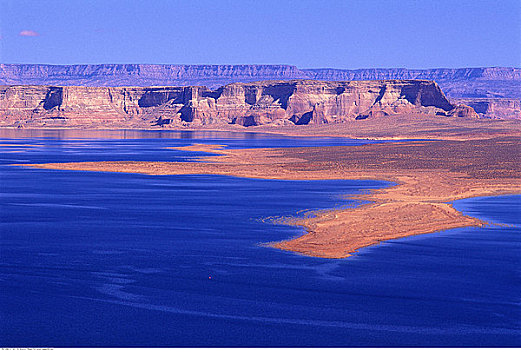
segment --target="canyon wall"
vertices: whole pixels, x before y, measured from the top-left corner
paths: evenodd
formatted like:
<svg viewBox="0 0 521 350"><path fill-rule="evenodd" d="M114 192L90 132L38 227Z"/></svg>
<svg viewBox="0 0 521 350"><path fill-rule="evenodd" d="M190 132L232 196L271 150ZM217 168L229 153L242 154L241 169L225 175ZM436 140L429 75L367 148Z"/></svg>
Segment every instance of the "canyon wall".
<svg viewBox="0 0 521 350"><path fill-rule="evenodd" d="M264 80L285 80L309 78L307 74L294 66L284 65L163 65L141 64L111 64L89 65L51 65L29 64L0 64L0 84L9 85L49 85L72 86L203 86L214 88L236 82L248 82Z"/></svg>
<svg viewBox="0 0 521 350"><path fill-rule="evenodd" d="M402 68L349 70L345 69L302 69L288 65L161 65L137 64L66 65L13 64L0 64L0 84L9 85L111 86L197 86L202 85L214 88L236 82L249 82L265 80L278 80L311 79L328 81L377 80L406 80L415 79L436 81L449 98L510 98L521 99L521 69L505 67L446 69L406 69Z"/></svg>
<svg viewBox="0 0 521 350"><path fill-rule="evenodd" d="M465 99L455 99L454 102L472 107L478 114L481 118L498 119L521 119L521 99L490 98L469 98Z"/></svg>
<svg viewBox="0 0 521 350"><path fill-rule="evenodd" d="M389 69L364 69L354 70L332 69L312 69L306 70L312 79L323 80L355 80L406 79L419 79L432 80L437 82L449 98L510 98L521 99L521 69L509 67L486 67L488 68L430 69L421 70L417 69L391 68Z"/></svg>
<svg viewBox="0 0 521 350"><path fill-rule="evenodd" d="M213 90L200 86L178 87L102 87L68 86L0 86L0 126L22 127L60 126L106 128L118 127L185 126L231 124L250 126L269 124L275 125L336 123L351 120L391 116L395 114L428 114L443 117L479 117L472 108L462 105L452 105L435 82L423 80L405 80L326 82L310 80L292 80L288 81L265 81L253 83L232 83Z"/></svg>

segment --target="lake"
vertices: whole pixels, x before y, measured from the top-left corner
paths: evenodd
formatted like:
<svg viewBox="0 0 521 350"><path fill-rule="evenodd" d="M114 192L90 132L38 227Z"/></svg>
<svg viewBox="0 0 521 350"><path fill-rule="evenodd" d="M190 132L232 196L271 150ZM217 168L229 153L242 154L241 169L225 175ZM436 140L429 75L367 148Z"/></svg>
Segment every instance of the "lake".
<svg viewBox="0 0 521 350"><path fill-rule="evenodd" d="M478 228L464 228L394 240L360 250L352 258L332 260L308 257L264 247L260 243L285 239L304 233L298 228L269 223L271 217L298 215L307 210L340 207L357 203L343 199L343 195L392 185L383 181L279 181L203 175L163 176L93 172L47 170L8 166L12 164L103 160L192 161L201 153L164 149L198 143L224 144L234 148L357 145L372 141L335 138L302 138L250 133L132 131L6 130L0 131L0 346L25 347L236 346L521 346L521 195L467 199L453 204L467 214L501 224Z"/></svg>

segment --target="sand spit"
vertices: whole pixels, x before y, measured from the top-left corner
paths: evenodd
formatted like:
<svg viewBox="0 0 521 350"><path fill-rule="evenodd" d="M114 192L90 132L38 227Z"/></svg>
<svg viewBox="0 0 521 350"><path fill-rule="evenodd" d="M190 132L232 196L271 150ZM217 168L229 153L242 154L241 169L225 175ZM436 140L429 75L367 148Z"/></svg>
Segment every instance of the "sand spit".
<svg viewBox="0 0 521 350"><path fill-rule="evenodd" d="M399 142L353 146L258 149L226 149L219 145L194 145L176 149L209 152L220 155L203 157L194 163L166 162L137 162L133 161L36 164L28 166L50 169L136 173L155 175L190 174L215 174L254 178L300 180L337 179L365 179L388 180L397 185L359 195L354 198L372 202L358 207L320 212L314 217L287 219L286 224L302 226L308 233L286 241L270 243L275 248L292 251L311 256L329 258L344 258L361 248L386 240L460 227L485 225L482 221L465 215L454 209L450 203L455 200L471 197L521 193L521 147L517 135L489 139L462 141L448 140Z"/></svg>

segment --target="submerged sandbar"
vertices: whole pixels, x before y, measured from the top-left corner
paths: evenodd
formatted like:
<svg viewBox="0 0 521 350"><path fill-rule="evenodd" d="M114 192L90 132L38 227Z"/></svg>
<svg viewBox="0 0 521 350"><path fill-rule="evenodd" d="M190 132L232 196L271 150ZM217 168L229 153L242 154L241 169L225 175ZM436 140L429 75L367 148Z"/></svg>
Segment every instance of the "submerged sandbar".
<svg viewBox="0 0 521 350"><path fill-rule="evenodd" d="M453 208L450 201L471 197L521 193L521 152L518 136L508 136L488 139L463 141L447 140L398 142L352 146L246 149L226 149L219 145L195 145L177 149L211 152L220 156L201 157L198 162L158 162L124 161L35 164L23 166L50 169L138 173L154 175L211 174L256 178L298 180L349 179L370 179L392 181L395 185L355 197L371 203L353 208L318 212L316 216L302 219L287 219L286 224L302 226L307 233L299 237L280 242L270 243L273 247L318 257L331 258L344 258L361 248L386 240L460 227L484 225L483 221L465 215Z"/></svg>

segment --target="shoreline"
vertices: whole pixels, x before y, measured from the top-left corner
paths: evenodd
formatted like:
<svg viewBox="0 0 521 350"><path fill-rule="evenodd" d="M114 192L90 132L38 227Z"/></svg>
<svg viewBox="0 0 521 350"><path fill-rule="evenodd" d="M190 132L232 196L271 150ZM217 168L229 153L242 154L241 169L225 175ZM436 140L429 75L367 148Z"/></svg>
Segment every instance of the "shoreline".
<svg viewBox="0 0 521 350"><path fill-rule="evenodd" d="M380 117L347 121L343 123L328 124L291 125L283 126L263 125L247 127L237 125L219 124L213 125L164 127L143 125L114 125L107 127L98 125L84 126L67 126L63 127L51 126L39 126L19 128L8 126L0 126L0 134L3 130L12 132L23 131L90 132L137 132L141 131L160 132L220 132L243 133L259 133L297 137L320 137L399 141L400 140L457 140L461 141L513 136L521 137L521 120L511 119L507 120L495 119L473 119L465 118L432 116L421 114L398 114L391 117Z"/></svg>
<svg viewBox="0 0 521 350"><path fill-rule="evenodd" d="M155 175L208 174L255 178L292 180L363 179L392 181L395 185L350 197L369 202L357 207L317 212L315 217L287 219L285 224L303 227L307 231L304 235L277 242L268 242L269 246L310 256L326 258L346 258L361 248L377 244L382 241L467 226L483 226L485 221L467 216L453 208L451 201L466 198L507 194L521 194L521 171L517 153L519 149L517 137L488 140L460 142L452 141L398 142L351 146L255 149L223 149L221 145L195 145L172 148L180 150L209 152L214 154L198 158L198 162L189 163L173 162L95 162L18 165L47 169L122 172ZM500 144L505 157L498 157L495 149Z"/></svg>
<svg viewBox="0 0 521 350"><path fill-rule="evenodd" d="M265 246L298 253L309 256L334 259L340 259L350 257L361 249L379 244L389 240L439 232L456 228L469 227L480 227L490 224L486 221L466 215L454 209L451 203L440 203L436 206L431 203L423 204L431 208L421 208L422 204L417 204L415 208L408 207L404 208L399 205L395 212L402 212L406 209L406 214L413 218L420 215L423 220L428 215L440 221L434 223L430 222L423 226L419 225L414 229L408 229L407 233L399 232L384 236L364 236L353 242L353 237L349 236L342 252L335 248L331 251L323 249L318 253L308 247L317 245L324 240L323 234L327 234L329 242L331 238L331 230L326 227L330 225L343 226L355 231L355 227L367 226L368 231L378 230L377 226L364 224L364 219L368 216L381 214L383 205L390 205L390 203L370 201L366 203L346 209L333 209L317 211L311 211L313 218L289 218L280 222L285 225L301 227L305 230L304 234L279 241L265 243ZM441 207L448 219L452 216L453 221L443 221L444 214L436 213L435 210ZM367 201L362 195L347 197L351 199ZM476 197L489 197L477 195ZM413 210L420 212L415 214ZM404 223L400 220L399 225ZM324 225L326 229L319 226ZM342 217L346 221L341 221ZM468 199L473 197L464 197ZM347 220L346 216L350 216Z"/></svg>
<svg viewBox="0 0 521 350"><path fill-rule="evenodd" d="M418 139L412 136L395 137L395 136L372 137L358 136L351 135L325 134L311 135L303 133L288 131L283 128L267 128L260 127L263 129L251 129L247 127L243 127L243 129L231 128L199 128L195 127L179 128L107 128L109 129L97 128L93 129L77 127L62 127L44 128L40 127L30 128L0 127L0 133L2 130L31 131L68 131L91 132L122 132L127 131L136 132L140 132L144 131L149 132L209 132L232 133L242 133L278 135L282 136L300 138L343 138L357 140L388 141L414 140ZM436 140L441 139L438 137L430 138L426 136L421 137L426 140Z"/></svg>

